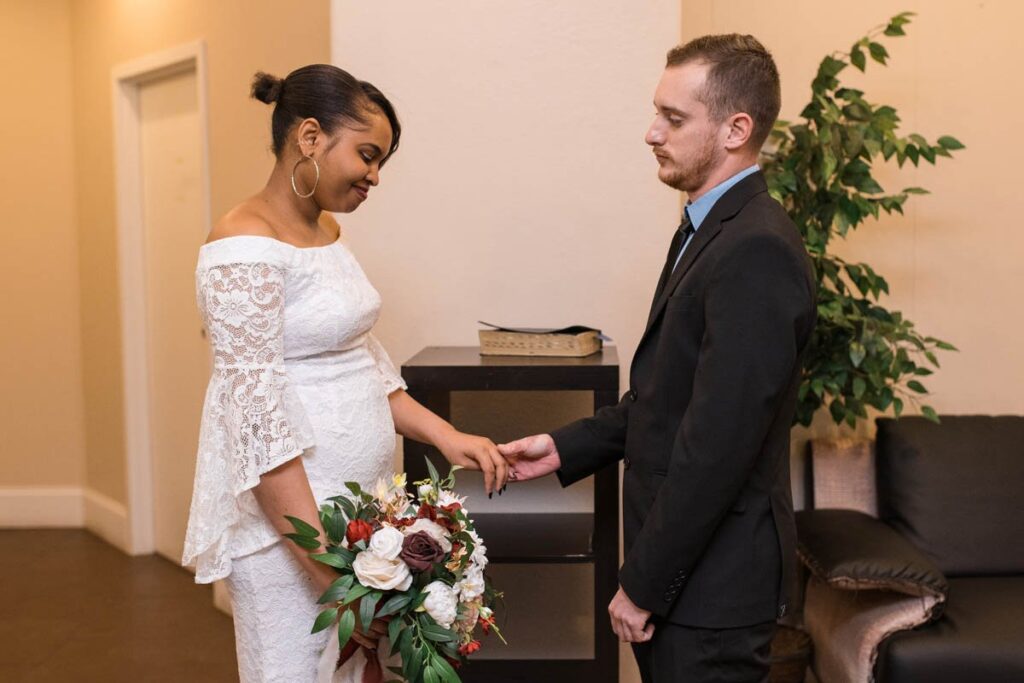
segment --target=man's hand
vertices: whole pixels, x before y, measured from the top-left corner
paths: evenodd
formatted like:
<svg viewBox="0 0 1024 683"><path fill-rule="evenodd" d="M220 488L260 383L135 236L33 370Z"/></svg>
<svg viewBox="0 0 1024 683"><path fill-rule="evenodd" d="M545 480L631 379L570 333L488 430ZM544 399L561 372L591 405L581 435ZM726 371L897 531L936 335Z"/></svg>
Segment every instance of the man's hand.
<svg viewBox="0 0 1024 683"><path fill-rule="evenodd" d="M635 605L626 594L620 586L618 591L609 605L608 609L610 616L613 630L622 642L639 643L649 641L653 635L655 628L653 624L648 623L651 613Z"/></svg>
<svg viewBox="0 0 1024 683"><path fill-rule="evenodd" d="M561 461L554 441L549 434L542 434L528 437L498 446L498 450L511 466L509 481L525 481L541 477L556 471L561 468Z"/></svg>

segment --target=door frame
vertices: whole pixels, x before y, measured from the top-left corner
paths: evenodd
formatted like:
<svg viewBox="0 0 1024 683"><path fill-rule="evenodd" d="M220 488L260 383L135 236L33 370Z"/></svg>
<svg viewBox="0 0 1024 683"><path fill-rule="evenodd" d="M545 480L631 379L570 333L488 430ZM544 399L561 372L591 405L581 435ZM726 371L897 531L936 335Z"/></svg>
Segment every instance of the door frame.
<svg viewBox="0 0 1024 683"><path fill-rule="evenodd" d="M205 41L199 40L116 65L111 72L113 103L116 187L116 212L119 272L126 469L128 526L124 549L131 555L148 554L155 551L155 518L150 413L149 359L148 355L146 277L139 93L142 86L155 80L189 71L195 71L200 125L200 173L203 238L211 229L211 211L207 59Z"/></svg>

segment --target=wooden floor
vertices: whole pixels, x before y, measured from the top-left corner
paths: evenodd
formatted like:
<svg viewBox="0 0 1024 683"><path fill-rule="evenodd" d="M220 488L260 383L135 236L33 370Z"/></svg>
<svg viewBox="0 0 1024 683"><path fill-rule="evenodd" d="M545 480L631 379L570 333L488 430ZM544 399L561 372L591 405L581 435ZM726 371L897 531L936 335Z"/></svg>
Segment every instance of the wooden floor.
<svg viewBox="0 0 1024 683"><path fill-rule="evenodd" d="M15 683L70 681L86 683L171 683L233 682L238 681L231 618L213 607L211 587L195 585L192 574L159 556L129 557L86 531L74 530L0 530L0 681Z"/></svg>

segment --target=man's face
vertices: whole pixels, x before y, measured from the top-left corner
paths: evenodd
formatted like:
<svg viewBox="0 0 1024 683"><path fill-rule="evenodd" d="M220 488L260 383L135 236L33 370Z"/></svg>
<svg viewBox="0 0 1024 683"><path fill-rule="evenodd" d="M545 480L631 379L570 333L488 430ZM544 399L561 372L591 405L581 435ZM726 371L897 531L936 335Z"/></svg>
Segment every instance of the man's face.
<svg viewBox="0 0 1024 683"><path fill-rule="evenodd" d="M657 112L644 140L651 146L659 164L658 179L673 188L690 193L700 189L716 167L721 164L726 155L720 140L724 128L721 122L711 121L707 107L697 97L704 85L709 66L702 63L687 63L665 69L655 92L654 105Z"/></svg>

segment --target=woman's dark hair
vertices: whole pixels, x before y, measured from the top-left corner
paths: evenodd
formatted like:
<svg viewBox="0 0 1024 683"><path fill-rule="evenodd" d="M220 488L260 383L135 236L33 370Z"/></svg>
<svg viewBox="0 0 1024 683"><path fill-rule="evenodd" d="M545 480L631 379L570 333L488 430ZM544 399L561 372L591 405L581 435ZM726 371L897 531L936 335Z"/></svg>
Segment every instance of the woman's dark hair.
<svg viewBox="0 0 1024 683"><path fill-rule="evenodd" d="M254 75L250 96L262 102L275 105L272 117L272 150L279 157L284 148L288 133L297 120L315 118L327 134L331 134L340 125L365 126L370 124L368 115L377 109L388 119L393 133L391 146L382 159L382 164L398 149L401 127L393 106L380 90L368 82L358 80L344 70L332 65L316 64L298 68L282 80L261 71Z"/></svg>

